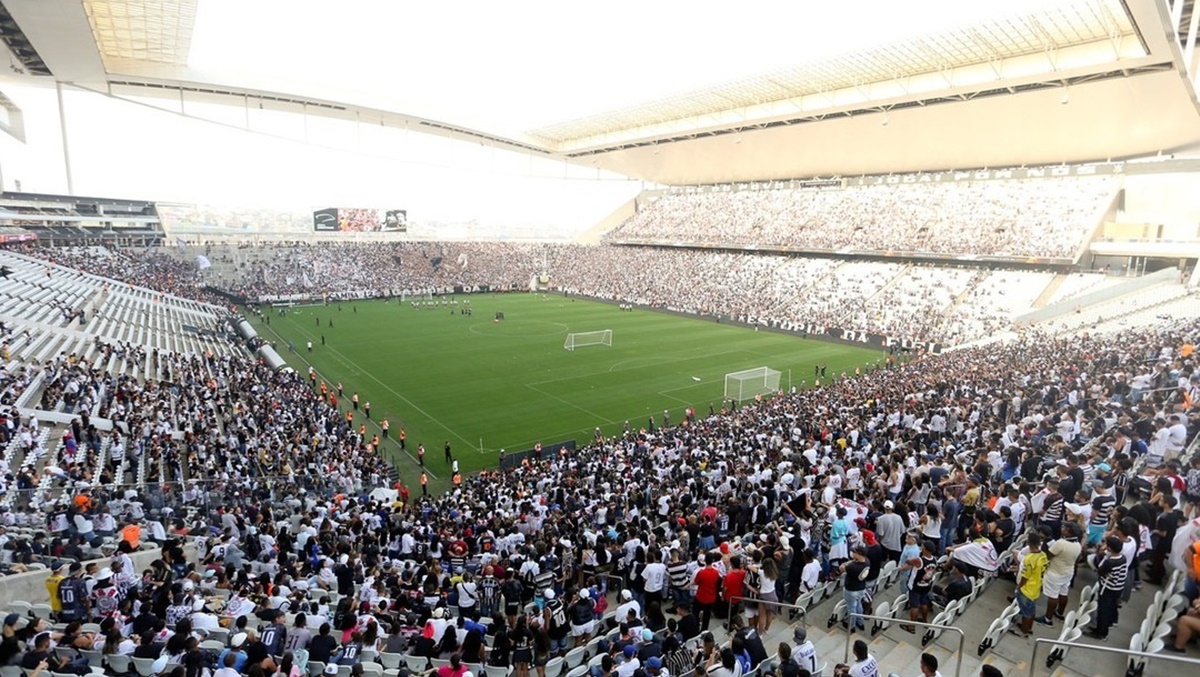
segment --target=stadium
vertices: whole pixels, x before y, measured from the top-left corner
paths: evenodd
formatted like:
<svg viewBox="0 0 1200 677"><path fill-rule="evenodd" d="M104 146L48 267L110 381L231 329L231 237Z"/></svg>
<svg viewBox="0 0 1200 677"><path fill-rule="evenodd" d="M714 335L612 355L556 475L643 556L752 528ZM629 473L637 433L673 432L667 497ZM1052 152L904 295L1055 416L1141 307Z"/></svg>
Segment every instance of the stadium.
<svg viewBox="0 0 1200 677"><path fill-rule="evenodd" d="M1200 372L1200 100L1197 96L1199 14L1190 0L1049 0L816 3L386 3L363 0L0 0L0 301L0 677L420 677L682 677L1168 675L1200 666Z"/></svg>

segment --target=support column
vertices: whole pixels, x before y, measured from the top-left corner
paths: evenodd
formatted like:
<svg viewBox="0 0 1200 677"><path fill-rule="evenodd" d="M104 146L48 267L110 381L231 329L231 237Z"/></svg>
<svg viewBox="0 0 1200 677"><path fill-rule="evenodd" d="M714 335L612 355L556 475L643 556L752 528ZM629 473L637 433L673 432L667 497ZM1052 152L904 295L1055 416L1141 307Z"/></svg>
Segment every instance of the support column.
<svg viewBox="0 0 1200 677"><path fill-rule="evenodd" d="M1190 19L1183 56L1184 58L1184 67L1189 78L1194 80L1193 65L1193 59L1194 55L1198 29L1200 29L1200 12L1198 7L1194 7Z"/></svg>
<svg viewBox="0 0 1200 677"><path fill-rule="evenodd" d="M67 192L70 196L74 194L73 181L73 175L70 157L67 127L65 119L65 114L62 83L56 83L57 102L60 121L60 132L63 151L63 157L65 173L67 185Z"/></svg>

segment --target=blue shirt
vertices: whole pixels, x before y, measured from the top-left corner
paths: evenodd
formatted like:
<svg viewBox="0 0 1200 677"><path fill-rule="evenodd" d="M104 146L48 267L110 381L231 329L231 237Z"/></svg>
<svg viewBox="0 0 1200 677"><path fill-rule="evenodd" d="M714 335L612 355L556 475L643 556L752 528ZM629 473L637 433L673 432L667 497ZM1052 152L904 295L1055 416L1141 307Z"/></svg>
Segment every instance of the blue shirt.
<svg viewBox="0 0 1200 677"><path fill-rule="evenodd" d="M241 673L247 661L247 654L240 651L235 652L236 658L233 666L233 669ZM225 665L224 661L226 656L234 650L227 648L219 654L217 661L218 667L224 667Z"/></svg>

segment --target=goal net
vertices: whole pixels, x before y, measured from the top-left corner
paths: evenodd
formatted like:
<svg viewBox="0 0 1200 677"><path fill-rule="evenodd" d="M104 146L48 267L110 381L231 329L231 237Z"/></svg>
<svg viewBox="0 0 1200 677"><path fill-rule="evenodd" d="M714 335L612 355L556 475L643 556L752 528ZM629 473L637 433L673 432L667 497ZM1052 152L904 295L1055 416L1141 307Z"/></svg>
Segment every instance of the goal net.
<svg viewBox="0 0 1200 677"><path fill-rule="evenodd" d="M600 331L569 333L566 338L564 349L571 351L578 347L582 347L596 345L601 345L612 346L612 330L600 330Z"/></svg>
<svg viewBox="0 0 1200 677"><path fill-rule="evenodd" d="M764 366L756 368L725 374L724 398L739 401L744 401L760 395L777 392L779 388L781 372Z"/></svg>
<svg viewBox="0 0 1200 677"><path fill-rule="evenodd" d="M433 296L431 292L412 292L406 291L401 293L400 297L402 302L423 301L432 300Z"/></svg>

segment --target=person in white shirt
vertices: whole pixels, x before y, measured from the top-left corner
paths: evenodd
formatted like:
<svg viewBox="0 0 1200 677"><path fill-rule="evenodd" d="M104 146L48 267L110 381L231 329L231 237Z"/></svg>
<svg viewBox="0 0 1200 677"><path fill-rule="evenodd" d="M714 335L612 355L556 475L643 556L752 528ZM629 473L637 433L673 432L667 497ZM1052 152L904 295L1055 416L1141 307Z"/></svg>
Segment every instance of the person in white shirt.
<svg viewBox="0 0 1200 677"><path fill-rule="evenodd" d="M205 601L202 597L198 596L193 600L193 612L189 617L191 621L193 629L206 632L214 631L220 628L219 618L214 614L207 610L205 605Z"/></svg>
<svg viewBox="0 0 1200 677"><path fill-rule="evenodd" d="M853 648L855 659L849 670L849 677L879 677L879 667L875 658L869 654L867 643L861 639L854 642Z"/></svg>
<svg viewBox="0 0 1200 677"><path fill-rule="evenodd" d="M1169 461L1178 458L1185 446L1187 434L1186 428L1180 415L1176 414L1170 417L1170 424L1166 429L1166 438L1164 442L1164 460Z"/></svg>
<svg viewBox="0 0 1200 677"><path fill-rule="evenodd" d="M792 658L798 664L801 669L805 669L812 673L816 672L818 666L815 646L807 637L807 632L803 625L797 625L793 633L793 637L795 645L792 649Z"/></svg>
<svg viewBox="0 0 1200 677"><path fill-rule="evenodd" d="M661 552L656 549L652 549L648 555L649 562L645 566L641 572L644 582L644 592L647 603L651 601L664 601L667 578L667 568L661 561Z"/></svg>
<svg viewBox="0 0 1200 677"><path fill-rule="evenodd" d="M617 607L615 618L623 620L627 618L630 610L632 610L637 618L641 618L641 607L639 603L633 599L632 592L628 589L621 591L621 596L623 603Z"/></svg>

